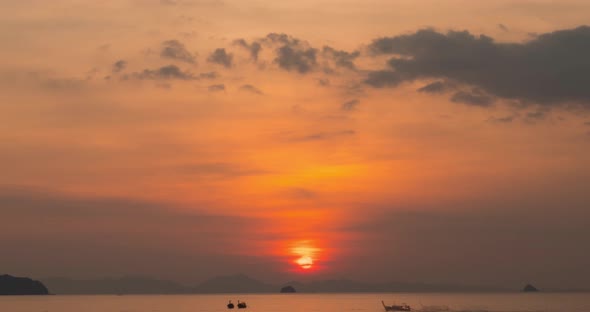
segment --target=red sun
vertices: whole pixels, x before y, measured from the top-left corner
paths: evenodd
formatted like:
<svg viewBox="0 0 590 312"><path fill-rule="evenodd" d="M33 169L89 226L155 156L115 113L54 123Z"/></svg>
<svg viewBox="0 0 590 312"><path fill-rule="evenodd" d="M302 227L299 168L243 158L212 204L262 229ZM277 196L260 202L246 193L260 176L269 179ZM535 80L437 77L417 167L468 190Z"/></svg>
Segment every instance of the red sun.
<svg viewBox="0 0 590 312"><path fill-rule="evenodd" d="M313 265L313 260L311 257L307 256L303 256L294 261L303 269L310 269Z"/></svg>
<svg viewBox="0 0 590 312"><path fill-rule="evenodd" d="M308 241L299 241L294 243L290 251L295 257L292 262L299 267L298 268L304 271L312 271L316 268L315 263L318 258L318 254L322 249L315 247L312 241L306 240Z"/></svg>

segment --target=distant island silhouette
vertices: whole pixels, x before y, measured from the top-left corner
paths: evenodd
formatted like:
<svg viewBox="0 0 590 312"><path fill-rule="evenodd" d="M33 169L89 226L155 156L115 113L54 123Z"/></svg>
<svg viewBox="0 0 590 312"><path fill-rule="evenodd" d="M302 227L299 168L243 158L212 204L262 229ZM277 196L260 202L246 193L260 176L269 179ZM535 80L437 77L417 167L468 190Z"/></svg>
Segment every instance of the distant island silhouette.
<svg viewBox="0 0 590 312"><path fill-rule="evenodd" d="M39 281L24 277L16 277L9 275L0 275L0 295L48 295L49 291L45 285Z"/></svg>
<svg viewBox="0 0 590 312"><path fill-rule="evenodd" d="M296 289L293 286L289 285L288 286L282 287L280 291L280 293L296 293Z"/></svg>
<svg viewBox="0 0 590 312"><path fill-rule="evenodd" d="M528 284L523 288L523 292L538 292L539 290L537 288L530 284Z"/></svg>

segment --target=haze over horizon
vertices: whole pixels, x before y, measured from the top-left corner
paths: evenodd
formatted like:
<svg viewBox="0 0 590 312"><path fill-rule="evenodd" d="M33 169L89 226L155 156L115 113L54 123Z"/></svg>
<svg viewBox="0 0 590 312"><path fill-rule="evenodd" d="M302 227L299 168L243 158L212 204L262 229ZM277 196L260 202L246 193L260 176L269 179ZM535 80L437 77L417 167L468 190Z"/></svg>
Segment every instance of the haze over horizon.
<svg viewBox="0 0 590 312"><path fill-rule="evenodd" d="M193 284L216 276L242 273L263 281L307 281L343 278L372 283L396 281L513 287L530 283L545 289L587 288L590 280L590 91L590 1L509 0L487 1L449 0L302 0L291 2L260 0L128 0L95 2L80 0L3 0L0 9L0 272L23 276L86 279L139 275Z"/></svg>

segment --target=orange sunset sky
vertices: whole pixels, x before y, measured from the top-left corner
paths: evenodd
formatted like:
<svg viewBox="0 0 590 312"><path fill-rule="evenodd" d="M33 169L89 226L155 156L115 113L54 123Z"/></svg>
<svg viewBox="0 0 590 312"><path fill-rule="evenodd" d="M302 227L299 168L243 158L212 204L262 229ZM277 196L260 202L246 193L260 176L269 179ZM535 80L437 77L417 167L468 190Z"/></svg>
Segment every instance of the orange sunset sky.
<svg viewBox="0 0 590 312"><path fill-rule="evenodd" d="M451 0L313 0L285 1L255 0L2 0L0 8L0 269L26 276L86 278L140 275L191 283L222 274L244 273L267 282L343 278L372 282L392 281L508 285L534 281L546 286L583 287L589 279L590 191L590 26L590 1L510 0L485 1Z"/></svg>

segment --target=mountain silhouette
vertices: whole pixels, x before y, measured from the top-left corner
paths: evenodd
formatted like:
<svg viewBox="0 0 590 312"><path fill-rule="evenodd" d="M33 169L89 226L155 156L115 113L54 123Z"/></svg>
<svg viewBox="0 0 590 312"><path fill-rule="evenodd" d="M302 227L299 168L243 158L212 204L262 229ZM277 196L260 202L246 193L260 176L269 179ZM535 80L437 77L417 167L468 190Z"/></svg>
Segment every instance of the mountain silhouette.
<svg viewBox="0 0 590 312"><path fill-rule="evenodd" d="M0 295L45 295L49 294L47 287L41 282L24 277L16 277L9 275L0 275Z"/></svg>
<svg viewBox="0 0 590 312"><path fill-rule="evenodd" d="M127 276L129 277L99 279L79 280L64 278L48 278L43 280L55 294L174 294L191 293L191 288L174 282L137 276Z"/></svg>
<svg viewBox="0 0 590 312"><path fill-rule="evenodd" d="M243 274L236 274L211 278L195 286L189 286L170 281L140 277L130 277L84 280L77 280L65 278L50 278L41 280L55 293L60 294L175 294L198 293L208 294L219 293L277 293L282 287L291 286L296 289L297 293L357 293L380 292L495 292L510 291L509 289L497 287L451 284L408 283L404 282L372 283L359 282L347 279L340 279L322 280L303 283L296 281L280 284L271 284L260 281Z"/></svg>
<svg viewBox="0 0 590 312"><path fill-rule="evenodd" d="M293 286L289 285L284 287L283 286L280 290L280 293L296 293L296 289Z"/></svg>
<svg viewBox="0 0 590 312"><path fill-rule="evenodd" d="M530 284L528 284L523 288L523 292L538 292L539 290L537 288Z"/></svg>
<svg viewBox="0 0 590 312"><path fill-rule="evenodd" d="M210 279L202 283L193 289L195 293L267 293L276 292L277 286L268 284L251 278L243 274L236 274L238 275L221 276Z"/></svg>

